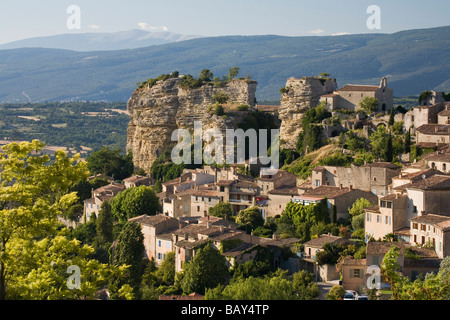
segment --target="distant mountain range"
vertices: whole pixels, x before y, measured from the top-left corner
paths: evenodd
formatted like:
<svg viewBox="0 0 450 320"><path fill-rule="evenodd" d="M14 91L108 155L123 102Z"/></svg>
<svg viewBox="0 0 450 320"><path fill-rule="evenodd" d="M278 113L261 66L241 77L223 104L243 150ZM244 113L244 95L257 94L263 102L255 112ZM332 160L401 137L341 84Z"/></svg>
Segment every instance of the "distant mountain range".
<svg viewBox="0 0 450 320"><path fill-rule="evenodd" d="M12 42L0 45L0 50L8 49L29 48L44 48L61 49L77 51L94 51L115 50L132 49L165 44L198 38L201 36L179 34L166 31L156 32L151 32L143 30L136 30L123 31L111 33L92 33L70 34L64 34L51 36L31 38Z"/></svg>
<svg viewBox="0 0 450 320"><path fill-rule="evenodd" d="M395 96L417 95L426 90L450 91L450 26L436 28L404 31L392 34L370 34L335 36L288 37L271 35L263 36L233 36L200 38L134 49L104 51L100 50L85 52L44 48L25 48L0 50L0 102L30 102L79 100L102 101L127 101L138 83L165 73L177 72L196 76L203 69L209 69L219 77L227 73L230 67L238 66L242 77L249 75L258 82L257 100L280 100L279 89L285 85L287 78L316 75L325 71L337 79L339 87L349 83L378 85L381 77L388 76L388 86L393 87Z"/></svg>

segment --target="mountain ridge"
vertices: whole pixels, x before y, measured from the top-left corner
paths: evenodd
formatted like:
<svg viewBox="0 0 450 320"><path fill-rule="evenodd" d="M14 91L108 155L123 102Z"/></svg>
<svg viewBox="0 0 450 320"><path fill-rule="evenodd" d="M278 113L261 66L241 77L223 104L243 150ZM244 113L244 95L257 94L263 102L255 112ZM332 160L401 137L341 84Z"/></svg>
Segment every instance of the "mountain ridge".
<svg viewBox="0 0 450 320"><path fill-rule="evenodd" d="M279 88L284 87L287 78L316 75L325 71L338 80L338 87L351 83L378 85L380 78L386 76L395 96L416 95L425 90L432 89L450 92L450 57L446 53L450 48L450 26L436 28L409 30L391 34L369 34L334 36L289 37L276 35L258 36L226 36L194 39L143 48L108 51L79 52L57 49L39 49L35 48L0 50L0 102L27 102L88 100L93 101L127 101L139 82L175 71L196 76L203 69L209 69L219 77L227 73L230 67L237 66L241 69L239 77L250 76L258 82L256 96L258 100L280 100Z"/></svg>

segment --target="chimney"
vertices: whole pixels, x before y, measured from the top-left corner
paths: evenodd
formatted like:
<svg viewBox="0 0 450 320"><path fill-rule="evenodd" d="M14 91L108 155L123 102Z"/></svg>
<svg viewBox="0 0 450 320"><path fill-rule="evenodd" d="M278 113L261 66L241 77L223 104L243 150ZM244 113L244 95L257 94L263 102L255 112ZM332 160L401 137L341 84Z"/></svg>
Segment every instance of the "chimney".
<svg viewBox="0 0 450 320"><path fill-rule="evenodd" d="M343 189L343 184L340 184L340 189Z"/></svg>
<svg viewBox="0 0 450 320"><path fill-rule="evenodd" d="M277 238L276 234L274 233L273 232L272 239L274 240L278 239Z"/></svg>
<svg viewBox="0 0 450 320"><path fill-rule="evenodd" d="M349 187L349 190L353 190L353 186L351 184Z"/></svg>

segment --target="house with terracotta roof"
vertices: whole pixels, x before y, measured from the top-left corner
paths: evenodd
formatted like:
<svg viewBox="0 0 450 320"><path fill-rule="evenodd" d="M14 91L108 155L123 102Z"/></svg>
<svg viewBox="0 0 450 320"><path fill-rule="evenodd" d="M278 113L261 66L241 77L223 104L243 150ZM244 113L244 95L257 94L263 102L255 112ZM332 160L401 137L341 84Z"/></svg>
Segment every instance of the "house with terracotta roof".
<svg viewBox="0 0 450 320"><path fill-rule="evenodd" d="M313 168L311 177L312 187L315 188L322 186L336 186L351 187L383 196L389 194L389 186L392 182L392 178L399 175L401 173L401 169L397 166L388 162L376 162L358 166L353 165L349 167L337 166L321 166Z"/></svg>
<svg viewBox="0 0 450 320"><path fill-rule="evenodd" d="M138 175L133 175L135 176L132 176L123 180L125 187L125 188L136 187L143 185L148 186L154 184L154 179L153 179L150 177L146 177Z"/></svg>
<svg viewBox="0 0 450 320"><path fill-rule="evenodd" d="M408 196L394 193L389 195L378 198L378 204L365 209L365 234L367 238L371 237L375 239L382 239L389 234L395 234L398 230L402 230L409 227L406 217L406 209L407 197Z"/></svg>
<svg viewBox="0 0 450 320"><path fill-rule="evenodd" d="M277 188L269 191L268 193L267 204L265 208L266 212L266 217L274 217L282 214L287 204L292 201L293 198L298 196L303 193L305 193L298 189L300 188L294 187L290 188L288 187L284 188ZM257 201L261 201L258 198L257 196Z"/></svg>
<svg viewBox="0 0 450 320"><path fill-rule="evenodd" d="M229 180L220 180L216 182L217 194L219 197L221 202L228 202L232 205L233 213L237 213L242 210L255 206L256 202L256 197L258 194L258 185L251 177L246 177L245 179Z"/></svg>
<svg viewBox="0 0 450 320"><path fill-rule="evenodd" d="M346 188L344 187L322 186L306 192L301 195L292 197L292 202L307 205L320 203L322 201L326 201L330 216L330 221L332 218L332 208L336 206L337 220L341 218L344 219L348 219L348 208L350 208L357 199L364 198L368 200L373 205L377 204L378 200L377 196L370 192L355 189L351 186Z"/></svg>
<svg viewBox="0 0 450 320"><path fill-rule="evenodd" d="M84 200L84 207L83 222L89 221L94 213L97 218L101 206L103 202L108 201L122 191L125 190L125 186L118 183L112 182L105 186L96 189L91 192L92 193L91 198Z"/></svg>
<svg viewBox="0 0 450 320"><path fill-rule="evenodd" d="M438 151L437 154L430 155L426 157L423 159L426 163L428 167L436 170L440 170L442 173L446 174L450 173L450 152Z"/></svg>
<svg viewBox="0 0 450 320"><path fill-rule="evenodd" d="M326 103L328 109L332 111L333 110L341 109L355 111L360 108L360 104L363 99L367 97L375 98L378 100L379 106L377 111L389 111L393 106L393 90L387 87L387 78L383 77L380 82L380 86L364 85L346 85L338 90L326 95L322 95L320 101Z"/></svg>
<svg viewBox="0 0 450 320"><path fill-rule="evenodd" d="M416 142L417 146L424 148L429 148L438 147L442 145L448 145L450 142L450 124L424 124L417 128L416 129Z"/></svg>
<svg viewBox="0 0 450 320"><path fill-rule="evenodd" d="M157 265L160 265L168 252L173 251L173 243L167 234L168 232L176 230L180 227L180 223L177 219L161 214L152 216L142 215L127 220L141 225L141 230L144 237L145 257L149 259L149 260L154 259Z"/></svg>
<svg viewBox="0 0 450 320"><path fill-rule="evenodd" d="M446 124L447 120L448 120L446 114L449 114L444 111L450 109L450 103L441 101L437 103L431 102L424 104L426 105L417 106L408 110L404 117L404 128L407 130L411 130L411 133L416 133L416 129L423 125L430 124Z"/></svg>
<svg viewBox="0 0 450 320"><path fill-rule="evenodd" d="M410 229L411 235L411 244L421 246L428 245L433 246L438 257L442 259L449 255L450 255L450 217L446 216L431 214L424 214L411 219L410 220L411 225Z"/></svg>

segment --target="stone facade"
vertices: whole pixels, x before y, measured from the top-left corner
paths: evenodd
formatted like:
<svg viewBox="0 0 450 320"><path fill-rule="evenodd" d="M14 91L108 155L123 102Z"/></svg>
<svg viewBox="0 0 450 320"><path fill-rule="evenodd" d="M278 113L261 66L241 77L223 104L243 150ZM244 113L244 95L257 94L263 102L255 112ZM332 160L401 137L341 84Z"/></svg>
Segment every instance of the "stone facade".
<svg viewBox="0 0 450 320"><path fill-rule="evenodd" d="M341 109L355 111L359 109L362 100L367 97L376 98L379 104L377 111L381 111L386 112L393 108L393 90L387 87L387 78L382 78L379 86L351 85L347 85L336 91L330 94L326 94L321 97L321 101L326 103L329 110L334 110Z"/></svg>
<svg viewBox="0 0 450 320"><path fill-rule="evenodd" d="M389 184L391 184L393 177L398 176L400 172L400 168L390 163L379 162L360 166L343 167L331 166L327 166L317 167L312 170L312 178L311 178L313 189L324 185L333 186L353 187L353 188L371 192L377 195L383 196L389 194Z"/></svg>

